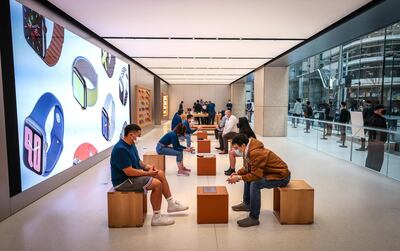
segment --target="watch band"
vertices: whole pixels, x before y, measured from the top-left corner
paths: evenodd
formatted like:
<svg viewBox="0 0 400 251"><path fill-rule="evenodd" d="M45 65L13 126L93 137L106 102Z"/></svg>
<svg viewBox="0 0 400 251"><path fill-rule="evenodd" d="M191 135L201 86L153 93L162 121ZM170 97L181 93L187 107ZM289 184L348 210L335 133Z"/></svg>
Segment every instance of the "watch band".
<svg viewBox="0 0 400 251"><path fill-rule="evenodd" d="M44 168L43 176L48 176L54 168L60 156L63 149L64 125L64 120L63 109L58 99L51 93L47 92L41 96L37 102L28 118L34 120L39 127L45 132L46 121L51 110L54 108L54 118L53 127L51 131L51 144L46 154L46 165Z"/></svg>
<svg viewBox="0 0 400 251"><path fill-rule="evenodd" d="M115 130L115 103L113 98L111 94L106 95L106 99L103 108L107 113L109 116L110 121L109 126L109 142L112 138Z"/></svg>
<svg viewBox="0 0 400 251"><path fill-rule="evenodd" d="M125 121L122 127L120 135L120 138L124 138L125 134L124 136L125 132L125 128L127 125L127 121Z"/></svg>
<svg viewBox="0 0 400 251"><path fill-rule="evenodd" d="M80 145L79 145L74 154L73 164L75 165L87 159L96 154L97 154L97 150L92 144L88 143L84 143Z"/></svg>
<svg viewBox="0 0 400 251"><path fill-rule="evenodd" d="M121 102L124 106L127 104L128 94L128 81L129 83L128 73L126 67L123 67L121 74L119 78L119 97Z"/></svg>
<svg viewBox="0 0 400 251"><path fill-rule="evenodd" d="M72 67L76 69L76 70L81 76L86 78L90 80L93 86L93 88L89 89L87 87L86 101L87 99L87 106L93 106L96 104L98 96L98 76L94 68L90 62L84 57L80 56L74 59Z"/></svg>
<svg viewBox="0 0 400 251"><path fill-rule="evenodd" d="M54 22L54 24L52 36L50 43L47 49L45 54L44 61L48 66L52 66L56 65L60 57L64 40L64 28Z"/></svg>
<svg viewBox="0 0 400 251"><path fill-rule="evenodd" d="M104 68L108 77L111 78L113 75L116 62L116 57L110 53L105 50L102 50L102 53L104 53L108 56L106 56L107 60L106 62L102 62Z"/></svg>

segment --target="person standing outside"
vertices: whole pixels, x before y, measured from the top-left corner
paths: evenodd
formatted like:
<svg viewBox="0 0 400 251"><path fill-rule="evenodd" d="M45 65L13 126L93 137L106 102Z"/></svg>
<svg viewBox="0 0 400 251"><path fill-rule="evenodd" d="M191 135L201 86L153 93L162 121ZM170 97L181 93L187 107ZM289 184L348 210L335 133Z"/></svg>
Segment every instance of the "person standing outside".
<svg viewBox="0 0 400 251"><path fill-rule="evenodd" d="M295 103L294 106L293 110L293 114L292 116L296 117L300 117L302 113L302 108L301 99L299 98L297 98ZM292 120L292 124L293 128L296 128L296 120L294 117ZM297 124L299 123L299 119L297 119Z"/></svg>
<svg viewBox="0 0 400 251"><path fill-rule="evenodd" d="M246 106L247 118L248 116L248 120L250 123L252 119L252 115L254 111L254 107L253 102L252 102L249 100L248 99Z"/></svg>
<svg viewBox="0 0 400 251"><path fill-rule="evenodd" d="M339 120L339 123L346 124L350 122L351 116L350 118L350 113L347 108L347 103L343 101L342 103L341 101L341 108ZM346 139L346 126L342 125L340 127L340 131L341 135L340 142L342 142L344 143Z"/></svg>
<svg viewBox="0 0 400 251"><path fill-rule="evenodd" d="M329 101L329 104L325 110L325 120L331 122L333 122L336 112L334 107L333 106L333 102L331 101ZM328 122L326 126L327 128L326 136L330 136L332 135L332 131L333 125L329 123Z"/></svg>
<svg viewBox="0 0 400 251"><path fill-rule="evenodd" d="M377 131L373 130L369 130L368 133L369 133L368 146L368 151L365 165L369 168L379 172L381 171L382 166L384 159L384 151L385 143L387 140L387 133L385 132ZM368 122L368 126L377 128L385 130L387 129L386 120L384 117L386 111L382 105L378 105L374 107L373 115L369 118Z"/></svg>
<svg viewBox="0 0 400 251"><path fill-rule="evenodd" d="M367 127L369 126L368 124L370 119L374 114L374 110L372 106L372 102L369 100L367 100L364 105L362 112L363 118L363 125ZM366 149L366 139L365 137L361 137L361 147L357 149L354 150L358 151L365 151ZM369 131L365 129L363 134L367 134L368 132Z"/></svg>
<svg viewBox="0 0 400 251"><path fill-rule="evenodd" d="M304 113L304 117L310 119L314 118L313 117L313 109L312 109L310 101L308 101L307 100L305 109ZM310 133L309 130L310 130L311 122L310 120L306 120L306 127L304 132L306 133Z"/></svg>

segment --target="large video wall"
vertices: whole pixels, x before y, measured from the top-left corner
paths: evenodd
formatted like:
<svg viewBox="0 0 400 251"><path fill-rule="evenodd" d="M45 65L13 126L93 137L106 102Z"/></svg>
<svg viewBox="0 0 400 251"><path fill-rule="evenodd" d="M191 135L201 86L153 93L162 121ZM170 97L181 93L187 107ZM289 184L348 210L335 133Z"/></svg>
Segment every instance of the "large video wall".
<svg viewBox="0 0 400 251"><path fill-rule="evenodd" d="M13 50L18 127L20 167L21 179L21 192L62 171L68 169L116 143L120 137L123 127L130 121L129 88L129 65L108 52L78 36L31 9L13 0L10 1L11 11Z"/></svg>

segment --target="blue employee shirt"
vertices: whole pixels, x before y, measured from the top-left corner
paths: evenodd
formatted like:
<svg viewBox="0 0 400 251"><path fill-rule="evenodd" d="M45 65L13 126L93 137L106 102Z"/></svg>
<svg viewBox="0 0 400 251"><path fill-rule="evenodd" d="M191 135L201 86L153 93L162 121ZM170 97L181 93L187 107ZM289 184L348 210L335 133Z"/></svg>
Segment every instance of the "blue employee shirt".
<svg viewBox="0 0 400 251"><path fill-rule="evenodd" d="M179 114L177 113L176 112L172 120L171 125L171 130L172 130L180 123L182 123L182 120Z"/></svg>
<svg viewBox="0 0 400 251"><path fill-rule="evenodd" d="M167 133L158 141L163 145L168 146L172 144L173 149L178 151L182 151L186 148L182 146L181 146L179 142L179 140L177 134L173 131L171 131Z"/></svg>
<svg viewBox="0 0 400 251"><path fill-rule="evenodd" d="M118 143L114 147L111 154L111 158L110 162L111 166L111 176L112 182L114 187L120 184L129 178L122 170L128 167L132 167L136 169L143 169L140 165L140 160L136 146L127 144L124 140L120 139Z"/></svg>
<svg viewBox="0 0 400 251"><path fill-rule="evenodd" d="M209 103L207 106L207 112L212 115L216 114L215 113L215 104L213 103Z"/></svg>
<svg viewBox="0 0 400 251"><path fill-rule="evenodd" d="M188 121L186 120L184 120L182 124L185 126L186 130L186 134L192 134L197 130L192 130L190 127L190 125Z"/></svg>

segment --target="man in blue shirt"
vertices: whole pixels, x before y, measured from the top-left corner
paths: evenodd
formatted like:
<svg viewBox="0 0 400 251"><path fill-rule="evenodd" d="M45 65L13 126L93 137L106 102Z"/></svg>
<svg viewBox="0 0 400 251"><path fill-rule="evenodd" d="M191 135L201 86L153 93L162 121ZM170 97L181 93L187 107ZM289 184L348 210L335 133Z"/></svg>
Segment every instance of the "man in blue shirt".
<svg viewBox="0 0 400 251"><path fill-rule="evenodd" d="M146 193L148 189L151 190L151 202L154 213L152 218L151 225L156 226L162 226L174 224L174 220L167 216L161 214L160 212L162 199L163 194L168 203L168 207L167 212L177 212L187 210L188 208L172 198L172 196L168 182L163 171L158 169L154 166L144 163L140 160L136 146L138 139L141 135L141 128L135 124L130 124L125 127L124 132L124 136L114 147L111 154L111 158L110 162L111 166L111 177L114 188L118 191L142 191Z"/></svg>
<svg viewBox="0 0 400 251"><path fill-rule="evenodd" d="M185 137L186 139L187 147L190 148L191 148L191 136L194 132L198 130L198 129L191 129L190 124L192 123L193 119L193 115L189 114L186 119L187 120L183 120L183 125L186 129ZM201 129L200 127L198 128Z"/></svg>
<svg viewBox="0 0 400 251"><path fill-rule="evenodd" d="M212 102L210 100L207 106L208 120L208 121L209 124L213 125L214 123L216 111L215 110L215 104Z"/></svg>
<svg viewBox="0 0 400 251"><path fill-rule="evenodd" d="M171 130L175 130L173 129L180 123L182 123L182 120L181 115L183 114L183 110L178 110L177 114L176 112L172 120L171 125Z"/></svg>

